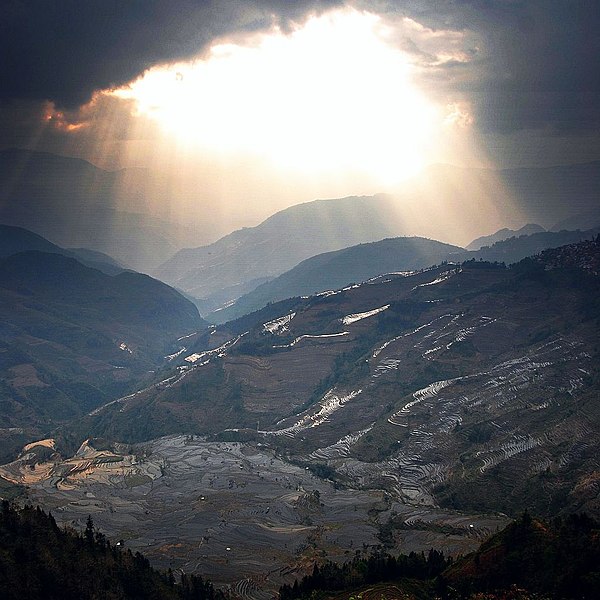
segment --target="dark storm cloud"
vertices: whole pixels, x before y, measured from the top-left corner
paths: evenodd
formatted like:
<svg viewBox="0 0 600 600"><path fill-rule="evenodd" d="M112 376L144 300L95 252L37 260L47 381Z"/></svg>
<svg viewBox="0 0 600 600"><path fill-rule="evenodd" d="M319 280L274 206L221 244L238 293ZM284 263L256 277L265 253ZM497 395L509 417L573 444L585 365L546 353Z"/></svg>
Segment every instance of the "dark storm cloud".
<svg viewBox="0 0 600 600"><path fill-rule="evenodd" d="M110 88L128 82L153 65L187 58L200 52L217 37L241 31L251 31L267 27L274 22L285 28L290 20L300 19L310 12L333 6L337 2L311 0L290 2L283 0L226 1L162 0L4 0L0 7L0 99L49 100L64 108L73 108L89 100L95 90Z"/></svg>
<svg viewBox="0 0 600 600"><path fill-rule="evenodd" d="M60 108L73 109L89 100L94 91L124 84L154 65L195 56L220 36L263 29L276 23L285 30L290 21L299 21L312 12L343 4L381 14L385 21L406 16L436 33L446 31L450 36L427 39L427 33L403 32L396 44L411 55L420 69L421 83L442 101L469 100L479 128L484 131L507 132L533 128L570 133L600 130L600 78L597 74L600 52L600 3L595 0L342 0L236 0L207 1L179 0L5 0L0 5L0 99L5 113L9 102L24 101L32 117L31 102L53 101ZM437 60L445 42L452 51L462 50L464 58ZM459 32L461 39L451 36Z"/></svg>
<svg viewBox="0 0 600 600"><path fill-rule="evenodd" d="M424 76L432 86L440 86L439 92L461 94L472 103L479 127L484 130L506 132L530 128L547 128L557 131L600 130L600 79L598 75L600 59L600 3L592 0L399 0L376 3L381 14L406 16L435 31L445 30L463 32L465 36L465 51L472 53L472 59L465 63L450 62L439 66L418 53L423 50L413 40L403 42L407 50L413 42L415 60L423 66ZM364 2L365 8L373 4ZM470 40L477 45L468 46Z"/></svg>

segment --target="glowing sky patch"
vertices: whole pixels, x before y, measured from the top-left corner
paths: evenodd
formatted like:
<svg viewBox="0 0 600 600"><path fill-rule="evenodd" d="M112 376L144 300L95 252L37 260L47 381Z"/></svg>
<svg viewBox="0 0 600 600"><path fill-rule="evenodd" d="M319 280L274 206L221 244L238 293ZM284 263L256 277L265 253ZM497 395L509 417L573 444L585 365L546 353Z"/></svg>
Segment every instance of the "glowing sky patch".
<svg viewBox="0 0 600 600"><path fill-rule="evenodd" d="M139 114L153 118L166 131L187 147L225 154L245 154L263 159L275 166L315 175L352 170L365 173L385 183L402 180L424 166L435 147L446 115L417 90L411 79L413 69L404 53L386 42L378 16L352 11L338 11L309 21L302 27L287 35L278 31L255 36L241 44L227 43L213 46L205 59L150 70L128 87L115 92L120 98L134 99Z"/></svg>

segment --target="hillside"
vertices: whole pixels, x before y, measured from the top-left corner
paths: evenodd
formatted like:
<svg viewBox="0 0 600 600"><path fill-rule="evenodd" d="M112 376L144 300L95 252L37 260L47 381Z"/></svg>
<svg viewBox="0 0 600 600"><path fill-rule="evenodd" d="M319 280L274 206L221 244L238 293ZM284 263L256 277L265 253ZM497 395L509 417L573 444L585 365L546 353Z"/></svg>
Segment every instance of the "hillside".
<svg viewBox="0 0 600 600"><path fill-rule="evenodd" d="M148 386L103 405L30 445L0 468L0 477L8 484L26 487L28 500L46 506L63 521L83 524L89 512L106 533L143 550L156 564L192 570L202 560L216 585L229 584L241 595L275 589L307 573L316 557L343 563L355 549L418 552L434 547L448 555L466 554L525 509L546 517L577 511L599 516L597 462L600 443L598 348L600 281L596 276L600 245L592 240L548 251L510 267L473 260L405 274L390 274L344 290L273 304L259 313L180 339L180 346Z"/></svg>
<svg viewBox="0 0 600 600"><path fill-rule="evenodd" d="M167 389L140 394L81 423L82 431L123 441L140 440L175 432L216 433L223 429L248 429L245 435L270 442L310 465L320 461L342 481L384 488L404 499L472 510L498 510L511 513L529 507L541 512L567 507L597 511L596 501L587 495L585 479L593 476L589 461L598 444L597 413L593 400L597 382L595 337L598 325L598 278L569 264L555 266L551 268L526 260L511 269L474 261L407 275L390 275L347 290L299 300L292 313L254 327L243 336L228 335L226 324L212 335L180 354L181 380ZM575 252L593 257L598 254L598 242L575 245ZM146 414L144 434L133 426L139 413ZM547 251L537 260L549 262L556 251ZM263 433L250 430L259 419ZM163 407L148 416L146 406ZM390 478L382 481L380 472L390 472Z"/></svg>
<svg viewBox="0 0 600 600"><path fill-rule="evenodd" d="M594 238L600 229L585 231L538 232L528 235L514 236L483 247L476 251L466 251L461 248L422 238L395 238L351 247L335 252L318 255L304 261L289 271L245 294L230 305L206 316L211 322L222 323L259 309L270 303L287 298L338 289L351 284L363 282L382 274L417 269L443 262L459 262L472 259L511 264L547 249Z"/></svg>
<svg viewBox="0 0 600 600"><path fill-rule="evenodd" d="M551 248L555 248L565 245L593 239L599 234L600 228L596 228L583 231L578 231L540 232L524 236L513 237L497 242L490 246L482 247L478 251L460 256L455 258L466 260L473 258L480 260L495 262L503 262L508 265L519 261L527 257L535 255Z"/></svg>
<svg viewBox="0 0 600 600"><path fill-rule="evenodd" d="M313 573L280 590L280 599L287 600L319 596L345 600L353 597L372 599L384 597L405 600L436 598L442 600L455 599L518 600L554 598L570 599L595 597L600 576L600 546L598 537L600 523L584 515L572 514L563 519L544 521L525 513L515 521L486 540L476 552L452 562L433 550L427 555L394 556L379 554L366 558L358 557L341 565L329 563L315 567Z"/></svg>
<svg viewBox="0 0 600 600"><path fill-rule="evenodd" d="M461 597L468 597L476 592L492 593L495 598L500 590L521 589L551 598L593 598L597 593L600 576L600 524L586 515L574 514L548 521L536 519L525 513L515 522L482 544L479 550L450 566L442 575L440 585L448 595L458 592Z"/></svg>
<svg viewBox="0 0 600 600"><path fill-rule="evenodd" d="M452 254L461 252L462 248L422 238L392 238L317 255L302 262L294 268L271 281L261 285L251 292L238 299L232 306L211 314L209 319L220 324L263 307L270 302L274 302L296 296L310 295L319 292L339 289L349 284L362 282L382 274L401 270L408 271L427 267L444 261Z"/></svg>
<svg viewBox="0 0 600 600"><path fill-rule="evenodd" d="M319 200L290 207L273 215L255 227L238 230L208 246L182 250L152 273L158 278L185 291L198 299L205 300L206 307L213 310L248 291L265 280L286 271L308 257L325 252L404 233L404 227L389 216L395 213L393 200L389 197L381 195L370 197L354 197L332 200Z"/></svg>
<svg viewBox="0 0 600 600"><path fill-rule="evenodd" d="M74 259L59 254L31 251L0 259L0 387L2 431L2 453L6 451L5 444L17 443L24 433L23 428L40 432L57 423L63 422L85 413L115 394L120 394L148 377L148 370L159 364L177 337L204 326L195 307L173 289L147 276L132 272L109 276L95 269L86 267Z"/></svg>
<svg viewBox="0 0 600 600"><path fill-rule="evenodd" d="M433 547L447 555L466 554L524 510L547 517L582 511L599 516L597 459L600 443L598 402L598 337L600 322L599 242L589 241L544 252L511 267L475 260L404 274L389 274L340 291L275 303L255 314L181 339L150 384L101 405L81 418L47 432L46 439L29 438L21 451L0 467L0 482L53 512L61 522L84 524L89 513L106 533L143 550L154 563L194 572L200 562L215 585L230 584L237 594L258 597L310 572L315 559L346 562L356 550L419 553Z"/></svg>

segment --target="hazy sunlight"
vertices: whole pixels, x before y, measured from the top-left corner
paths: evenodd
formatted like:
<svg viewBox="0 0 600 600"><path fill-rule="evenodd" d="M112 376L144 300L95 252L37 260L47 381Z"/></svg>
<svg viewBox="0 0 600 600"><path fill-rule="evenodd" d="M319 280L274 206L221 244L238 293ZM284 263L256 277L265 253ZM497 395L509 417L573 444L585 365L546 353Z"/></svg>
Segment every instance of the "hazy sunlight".
<svg viewBox="0 0 600 600"><path fill-rule="evenodd" d="M403 53L387 44L378 33L380 29L379 17L354 11L338 11L309 21L301 28L287 35L279 31L254 36L243 45L230 43L213 46L206 59L151 69L128 87L114 92L117 96L135 100L139 114L151 117L189 149L216 151L224 155L241 153L266 160L275 166L317 176L325 173L352 170L364 173L387 185L408 177L423 167L436 142L445 116L411 84L411 67Z"/></svg>

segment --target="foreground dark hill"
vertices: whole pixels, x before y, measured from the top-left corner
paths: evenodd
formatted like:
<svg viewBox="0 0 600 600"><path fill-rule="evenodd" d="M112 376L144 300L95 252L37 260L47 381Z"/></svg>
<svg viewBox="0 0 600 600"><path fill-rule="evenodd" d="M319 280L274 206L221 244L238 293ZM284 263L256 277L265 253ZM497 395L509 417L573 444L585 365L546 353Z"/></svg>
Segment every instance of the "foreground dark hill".
<svg viewBox="0 0 600 600"><path fill-rule="evenodd" d="M595 597L599 578L600 551L598 522L584 515L569 515L563 519L541 521L524 514L516 521L484 542L477 551L456 561L449 560L433 548L426 554L411 553L394 556L380 552L362 556L360 550L353 560L341 564L319 560L308 575L291 585L283 585L278 596L282 600L294 600L299 598L332 597L342 600L352 597L378 599L382 597L414 600L435 597L445 600L451 598L526 599L540 593L542 598L582 599ZM52 516L30 506L18 509L3 501L0 515L0 593L4 599L92 599L96 598L212 600L226 596L201 577L184 573L177 583L172 572L161 572L152 568L144 556L110 540L96 528L89 517L84 532L59 527Z"/></svg>
<svg viewBox="0 0 600 600"><path fill-rule="evenodd" d="M160 572L152 568L147 560L139 553L134 554L113 544L89 521L83 534L71 529L60 529L52 516L32 507L16 509L3 500L0 515L0 596L5 600L16 600L26 598L30 600L91 600L101 598L172 600L210 600L224 597L221 593L215 591L210 583L203 581L201 577L188 576L176 585L172 573Z"/></svg>
<svg viewBox="0 0 600 600"><path fill-rule="evenodd" d="M0 259L0 415L4 436L23 427L46 428L53 423L62 422L91 410L101 402L139 382L158 364L174 339L204 326L195 306L170 287L147 276L129 271L112 277L60 254L31 251Z"/></svg>
<svg viewBox="0 0 600 600"><path fill-rule="evenodd" d="M354 288L286 303L277 318L256 322L245 332L234 323L219 328L181 351L178 380L164 389L151 389L106 408L83 420L69 433L78 441L91 434L121 441L140 441L171 433L217 434L233 439L271 444L302 464L345 485L388 490L393 497L425 506L438 504L465 510L495 510L513 514L528 507L547 515L570 509L600 512L595 490L597 483L595 460L600 444L598 403L599 255L599 242L583 242L542 253L511 267L474 261L427 270L407 276L387 275ZM391 531L402 531L403 524L390 519ZM273 318L278 305L268 308Z"/></svg>
<svg viewBox="0 0 600 600"><path fill-rule="evenodd" d="M394 598L412 600L429 598L450 599L523 600L538 598L586 599L596 597L600 578L600 524L586 515L570 514L566 518L547 521L534 519L526 513L483 543L477 551L448 565L447 560L433 549L428 555L392 556L380 554L365 558L358 557L342 565L328 563L315 567L314 572L291 585L282 586L280 600L290 600L319 596L345 600L358 597L374 600L378 598Z"/></svg>
<svg viewBox="0 0 600 600"><path fill-rule="evenodd" d="M142 183L148 178L133 170L105 171L84 160L25 150L10 149L0 151L0 221L29 229L66 247L84 246L113 255L118 260L138 270L147 271L164 261L181 247L184 240L188 243L196 237L182 225L170 223L141 212L125 212L116 208L120 206L144 206L145 189Z"/></svg>
<svg viewBox="0 0 600 600"><path fill-rule="evenodd" d="M484 543L478 551L458 561L444 572L438 585L444 590L446 598L458 592L462 598L478 592L492 593L493 597L500 597L500 590L507 592L512 588L540 594L550 598L596 598L600 583L600 523L584 514L580 515L574 514L548 521L535 519L525 513L516 521Z"/></svg>
<svg viewBox="0 0 600 600"><path fill-rule="evenodd" d="M423 268L447 260L449 256L461 252L462 248L423 238L392 238L317 255L304 261L295 267L271 281L263 284L239 299L230 307L214 313L210 317L214 322L223 323L263 307L270 302L274 302L296 296L310 295L316 292L339 289L349 284L362 282L381 274L402 270L407 271Z"/></svg>

